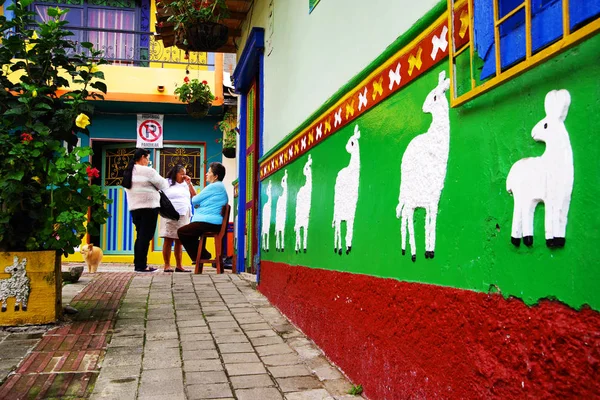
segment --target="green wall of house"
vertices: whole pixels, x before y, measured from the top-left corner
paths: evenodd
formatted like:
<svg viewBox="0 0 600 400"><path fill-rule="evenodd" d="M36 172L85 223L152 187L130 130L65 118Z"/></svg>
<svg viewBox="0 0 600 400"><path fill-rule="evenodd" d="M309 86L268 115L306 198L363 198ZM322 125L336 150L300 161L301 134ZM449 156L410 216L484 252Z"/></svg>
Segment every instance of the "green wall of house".
<svg viewBox="0 0 600 400"><path fill-rule="evenodd" d="M302 169L308 156L303 156L287 167L288 194L284 252L275 251L276 202L281 192L282 169L261 183L261 210L266 201L267 182L272 181L272 207L269 244L270 251L261 253L262 260L453 287L484 292L499 291L505 296L515 296L532 305L542 298L557 299L577 309L586 304L596 310L600 310L600 274L597 268L600 250L595 244L600 242L600 140L594 131L599 124L600 86L598 82L600 63L600 34L462 106L450 109L450 148L445 182L439 203L434 259L425 259L424 209L417 209L414 218L417 262L412 262L409 249L404 257L401 253L400 220L396 218L402 157L412 138L428 130L432 117L421 110L426 96L438 84L438 73L449 68L446 60L311 150L313 184L307 253L294 253L296 194L305 181ZM511 226L513 211L513 198L506 190L506 179L511 166L522 158L539 156L544 152L546 144L532 140L531 129L545 116L544 99L548 91L565 88L570 93L571 103L565 123L573 151L575 176L566 232L566 246L561 249L548 249L544 239L544 205L539 205L535 211L533 247L511 245ZM338 172L349 164L350 156L344 149L357 124L360 130L360 182L351 253L334 254L334 230L332 226L335 182ZM346 228L342 223L342 244Z"/></svg>

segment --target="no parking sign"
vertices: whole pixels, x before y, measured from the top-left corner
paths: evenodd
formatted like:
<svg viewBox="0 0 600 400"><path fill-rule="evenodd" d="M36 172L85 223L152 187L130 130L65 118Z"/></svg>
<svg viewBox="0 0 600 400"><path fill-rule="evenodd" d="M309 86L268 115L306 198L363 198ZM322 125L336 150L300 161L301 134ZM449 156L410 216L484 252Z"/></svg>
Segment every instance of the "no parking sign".
<svg viewBox="0 0 600 400"><path fill-rule="evenodd" d="M137 114L137 148L163 148L163 115L157 114Z"/></svg>

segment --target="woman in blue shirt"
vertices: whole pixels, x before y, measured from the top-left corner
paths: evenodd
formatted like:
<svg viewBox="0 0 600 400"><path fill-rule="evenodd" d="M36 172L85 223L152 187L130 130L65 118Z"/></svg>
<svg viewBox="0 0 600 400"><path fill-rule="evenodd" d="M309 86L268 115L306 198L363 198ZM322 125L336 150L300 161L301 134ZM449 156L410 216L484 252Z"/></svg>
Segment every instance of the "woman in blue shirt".
<svg viewBox="0 0 600 400"><path fill-rule="evenodd" d="M193 263L196 261L197 255L199 237L204 233L209 232L219 232L223 218L221 214L222 207L228 203L228 196L224 185L222 181L225 175L225 167L220 163L214 162L210 164L206 176L207 186L198 194L193 197L191 201L195 210L190 224L184 226L178 229L177 234ZM204 248L202 248L202 259L211 259L211 254Z"/></svg>

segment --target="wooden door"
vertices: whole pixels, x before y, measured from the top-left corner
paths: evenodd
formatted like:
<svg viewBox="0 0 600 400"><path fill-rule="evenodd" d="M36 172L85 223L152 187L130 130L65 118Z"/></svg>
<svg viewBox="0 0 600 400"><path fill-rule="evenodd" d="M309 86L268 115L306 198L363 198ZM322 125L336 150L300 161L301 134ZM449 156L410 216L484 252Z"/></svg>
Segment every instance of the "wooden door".
<svg viewBox="0 0 600 400"><path fill-rule="evenodd" d="M258 261L257 254L258 248L257 221L258 195L257 191L258 187L258 178L257 174L258 168L257 122L258 118L257 111L258 97L256 81L254 81L249 90L247 95L246 108L246 168L245 219L245 254L246 272L252 273L256 273L256 268Z"/></svg>

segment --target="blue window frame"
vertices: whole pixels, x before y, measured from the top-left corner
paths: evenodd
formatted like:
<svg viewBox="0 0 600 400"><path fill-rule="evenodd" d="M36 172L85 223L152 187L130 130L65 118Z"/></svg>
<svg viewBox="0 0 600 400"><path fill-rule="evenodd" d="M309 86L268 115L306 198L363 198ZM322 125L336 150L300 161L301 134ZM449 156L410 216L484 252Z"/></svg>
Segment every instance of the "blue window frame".
<svg viewBox="0 0 600 400"><path fill-rule="evenodd" d="M563 0L531 0L531 34L532 54L540 50L563 37L562 13ZM496 54L494 40L494 15L493 0L474 0L474 17L475 47L477 52L484 62L480 77L481 81L496 74ZM526 52L525 9L521 9L503 22L500 26L500 50L501 66L503 70L526 58ZM600 15L600 0L569 0L569 24L571 33ZM501 19L523 3L523 0L498 0L499 19Z"/></svg>

